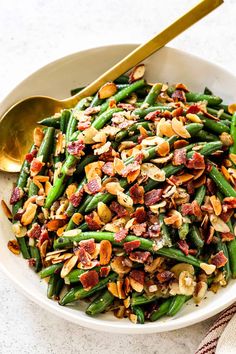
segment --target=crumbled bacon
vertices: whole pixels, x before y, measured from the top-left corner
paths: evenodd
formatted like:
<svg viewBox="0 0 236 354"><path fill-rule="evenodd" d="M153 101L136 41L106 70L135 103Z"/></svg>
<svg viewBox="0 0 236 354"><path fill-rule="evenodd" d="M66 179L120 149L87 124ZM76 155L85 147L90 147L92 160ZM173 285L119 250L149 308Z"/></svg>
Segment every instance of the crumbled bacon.
<svg viewBox="0 0 236 354"><path fill-rule="evenodd" d="M144 188L136 183L129 189L130 195L130 196L133 200L134 204L143 204L144 202Z"/></svg>
<svg viewBox="0 0 236 354"><path fill-rule="evenodd" d="M34 238L39 239L39 238L41 234L41 228L39 224L38 223L34 223L31 228L32 229L28 230L27 234L29 238Z"/></svg>
<svg viewBox="0 0 236 354"><path fill-rule="evenodd" d="M174 277L174 273L170 272L172 271L165 270L165 271L160 272L157 274L157 278L160 283L164 283L169 281Z"/></svg>
<svg viewBox="0 0 236 354"><path fill-rule="evenodd" d="M145 192L144 201L145 205L148 206L154 205L156 203L160 200L163 192L163 189L154 189L150 191L146 193Z"/></svg>
<svg viewBox="0 0 236 354"><path fill-rule="evenodd" d="M220 235L222 239L223 243L224 242L232 241L235 237L234 234L230 232L225 232L227 233L220 233Z"/></svg>
<svg viewBox="0 0 236 354"><path fill-rule="evenodd" d="M18 187L15 187L12 192L10 199L10 203L11 205L16 203L17 202L21 199L22 199L22 198L24 194L22 189Z"/></svg>
<svg viewBox="0 0 236 354"><path fill-rule="evenodd" d="M190 169L205 169L205 165L204 156L199 153L195 151L190 159L187 160L186 167Z"/></svg>
<svg viewBox="0 0 236 354"><path fill-rule="evenodd" d="M86 240L82 240L79 242L79 246L84 249L86 249L84 250L90 254L94 253L95 249L96 249L96 245L94 239L90 239Z"/></svg>
<svg viewBox="0 0 236 354"><path fill-rule="evenodd" d="M129 258L133 261L137 262L138 263L142 263L146 262L151 253L147 251L134 251L136 252L131 252L129 256Z"/></svg>
<svg viewBox="0 0 236 354"><path fill-rule="evenodd" d="M26 161L29 163L31 163L34 157L36 157L37 153L37 150L35 149L31 152L26 154L25 157Z"/></svg>
<svg viewBox="0 0 236 354"><path fill-rule="evenodd" d="M224 197L223 204L223 205L227 207L227 209L235 209L236 207L236 198L234 197L226 197L225 199Z"/></svg>
<svg viewBox="0 0 236 354"><path fill-rule="evenodd" d="M121 174L122 177L127 177L129 174L134 172L140 169L140 165L136 162L132 163L131 163L126 166L125 167L122 171Z"/></svg>
<svg viewBox="0 0 236 354"><path fill-rule="evenodd" d="M143 285L144 283L145 278L145 274L144 271L138 270L132 270L130 273L130 277L136 281L137 282Z"/></svg>
<svg viewBox="0 0 236 354"><path fill-rule="evenodd" d="M213 180L209 178L207 178L206 183L207 190L213 195L216 194L217 189L215 184Z"/></svg>
<svg viewBox="0 0 236 354"><path fill-rule="evenodd" d="M174 150L174 154L172 162L175 166L181 165L186 163L186 149L184 148L180 148L182 149L178 149Z"/></svg>
<svg viewBox="0 0 236 354"><path fill-rule="evenodd" d="M189 253L189 246L185 240L179 240L177 243L181 251L186 255L190 254Z"/></svg>
<svg viewBox="0 0 236 354"><path fill-rule="evenodd" d="M117 106L119 108L121 108L128 111L133 111L136 107L134 105L126 103L118 103Z"/></svg>
<svg viewBox="0 0 236 354"><path fill-rule="evenodd" d="M115 172L113 162L106 162L102 167L102 169L103 173L109 176L113 177L115 174Z"/></svg>
<svg viewBox="0 0 236 354"><path fill-rule="evenodd" d="M81 131L83 131L90 127L91 126L91 122L88 120L84 122L79 122L77 126L77 129Z"/></svg>
<svg viewBox="0 0 236 354"><path fill-rule="evenodd" d="M34 258L30 258L29 260L28 258L28 263L30 267L35 267L36 263L36 260Z"/></svg>
<svg viewBox="0 0 236 354"><path fill-rule="evenodd" d="M79 257L78 258L79 262L80 262L85 266L89 266L91 263L91 259L89 254L85 249L84 247L80 247L79 249L75 250L75 255Z"/></svg>
<svg viewBox="0 0 236 354"><path fill-rule="evenodd" d="M97 193L100 192L102 187L99 179L98 178L95 178L91 179L85 186L84 184L84 188L87 193L92 195Z"/></svg>
<svg viewBox="0 0 236 354"><path fill-rule="evenodd" d="M98 284L99 280L99 278L98 274L95 270L91 270L87 272L82 274L79 279L84 289L88 291L89 290L94 287L94 286Z"/></svg>
<svg viewBox="0 0 236 354"><path fill-rule="evenodd" d="M94 216L95 216L93 211L92 213L85 216L85 221L88 225L89 230L96 231L96 230L100 230L102 225L96 220Z"/></svg>
<svg viewBox="0 0 236 354"><path fill-rule="evenodd" d="M131 215L135 218L136 222L140 224L146 221L147 219L147 213L144 208L145 207L141 207L137 208L135 212Z"/></svg>
<svg viewBox="0 0 236 354"><path fill-rule="evenodd" d="M186 98L185 93L183 90L175 90L172 95L171 98L175 100L173 101L177 101L186 102Z"/></svg>
<svg viewBox="0 0 236 354"><path fill-rule="evenodd" d="M116 213L118 217L123 217L128 215L128 211L121 205L118 202L114 201L113 201L110 206L110 210Z"/></svg>
<svg viewBox="0 0 236 354"><path fill-rule="evenodd" d="M40 247L44 242L46 240L50 241L49 235L47 230L45 229L47 228L42 228L41 230L41 234L38 240L38 247Z"/></svg>
<svg viewBox="0 0 236 354"><path fill-rule="evenodd" d="M234 210L233 209L229 209L231 210L227 210L225 213L225 211L220 214L220 218L225 222L228 222L233 214L234 212Z"/></svg>
<svg viewBox="0 0 236 354"><path fill-rule="evenodd" d="M159 236L160 234L161 228L159 224L157 223L156 223L152 225L148 228L148 233L150 238L155 238Z"/></svg>
<svg viewBox="0 0 236 354"><path fill-rule="evenodd" d="M70 196L69 200L72 205L76 208L79 206L83 197L84 192L84 188L80 188L80 189Z"/></svg>
<svg viewBox="0 0 236 354"><path fill-rule="evenodd" d="M141 242L139 240L135 240L133 241L125 242L123 245L126 253L129 253L135 249L140 247Z"/></svg>
<svg viewBox="0 0 236 354"><path fill-rule="evenodd" d="M197 201L195 200L191 203L186 203L181 206L181 212L183 216L189 215L193 215L197 217L198 218L200 218L202 215L201 209Z"/></svg>
<svg viewBox="0 0 236 354"><path fill-rule="evenodd" d="M104 161L102 162L107 162L112 161L115 159L113 158L119 156L119 155L111 146L108 151L103 153L100 155L99 156L99 160Z"/></svg>
<svg viewBox="0 0 236 354"><path fill-rule="evenodd" d="M195 191L195 190L194 186L193 181L189 181L187 184L187 191L189 195L193 195Z"/></svg>
<svg viewBox="0 0 236 354"><path fill-rule="evenodd" d="M146 223L142 223L140 224L135 224L132 226L132 230L134 234L134 235L139 236L143 235L146 231L147 224Z"/></svg>
<svg viewBox="0 0 236 354"><path fill-rule="evenodd" d="M140 165L142 164L142 161L144 157L144 154L143 153L139 153L134 157L134 161Z"/></svg>
<svg viewBox="0 0 236 354"><path fill-rule="evenodd" d="M120 229L119 231L114 234L114 238L116 242L120 242L125 239L128 233L128 230L126 229Z"/></svg>
<svg viewBox="0 0 236 354"><path fill-rule="evenodd" d="M156 110L156 111L148 113L145 117L145 120L151 121L155 121L158 116L161 112L160 110Z"/></svg>
<svg viewBox="0 0 236 354"><path fill-rule="evenodd" d="M81 141L73 141L69 143L68 143L67 147L68 153L74 156L79 157L84 154L83 151L85 148L85 144Z"/></svg>
<svg viewBox="0 0 236 354"><path fill-rule="evenodd" d="M222 267L227 263L228 259L224 254L223 251L219 251L217 254L212 257L211 262L214 265L218 268L221 268Z"/></svg>
<svg viewBox="0 0 236 354"><path fill-rule="evenodd" d="M186 112L186 114L192 113L190 114L196 114L200 111L200 107L198 105L194 104L194 105L189 106Z"/></svg>
<svg viewBox="0 0 236 354"><path fill-rule="evenodd" d="M100 269L99 276L100 274L100 277L104 278L108 276L110 272L110 268L111 270L110 266L102 266Z"/></svg>
<svg viewBox="0 0 236 354"><path fill-rule="evenodd" d="M89 107L85 109L84 114L85 115L89 116L95 114L99 113L100 112L100 108L99 106L95 106L93 107Z"/></svg>
<svg viewBox="0 0 236 354"><path fill-rule="evenodd" d="M33 158L33 160L32 160L30 168L31 174L35 175L39 173L44 165L44 163L38 159L37 158Z"/></svg>
<svg viewBox="0 0 236 354"><path fill-rule="evenodd" d="M20 221L21 221L22 216L24 213L24 209L22 208L20 208L15 215L14 214L13 220Z"/></svg>

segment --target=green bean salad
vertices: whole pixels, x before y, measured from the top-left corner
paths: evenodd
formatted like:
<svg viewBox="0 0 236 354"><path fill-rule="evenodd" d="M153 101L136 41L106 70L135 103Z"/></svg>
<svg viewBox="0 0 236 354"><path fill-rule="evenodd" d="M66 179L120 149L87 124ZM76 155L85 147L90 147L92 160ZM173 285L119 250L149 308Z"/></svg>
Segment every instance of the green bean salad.
<svg viewBox="0 0 236 354"><path fill-rule="evenodd" d="M142 324L147 321L155 321L164 316L175 316L190 298L198 305L209 291L216 292L236 276L235 208L236 204L236 104L224 105L220 97L214 95L206 88L202 94L193 92L184 84L147 83L144 78L145 67L140 63L130 73L102 86L94 96L83 98L73 109L66 109L40 121L33 134L32 146L26 156L10 199L12 213L3 200L2 206L11 223L16 238L8 243L9 250L26 258L30 267L48 282L47 297L64 306L87 299L86 315L93 316L111 310L117 318L128 318L134 323ZM72 94L77 93L80 89L72 90Z"/></svg>

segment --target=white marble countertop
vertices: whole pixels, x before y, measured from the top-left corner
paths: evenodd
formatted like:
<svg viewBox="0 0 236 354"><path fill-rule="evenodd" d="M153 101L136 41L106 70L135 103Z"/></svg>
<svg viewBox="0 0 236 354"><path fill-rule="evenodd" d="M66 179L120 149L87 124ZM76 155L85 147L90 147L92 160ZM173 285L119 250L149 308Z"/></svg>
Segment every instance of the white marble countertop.
<svg viewBox="0 0 236 354"><path fill-rule="evenodd" d="M79 50L91 47L114 43L137 43L145 41L187 9L197 2L192 0L138 0L134 1L128 0L69 0L65 1L61 0L7 0L0 2L0 76L1 80L0 91L0 100L20 81L40 67L57 58ZM102 333L82 328L62 320L40 308L36 304L31 302L15 289L14 284L0 272L0 296L1 300L0 323L0 353L61 353L122 353L155 353L160 354L165 353L169 350L176 354L184 354L193 353L214 318L184 329L167 333L133 336ZM236 0L226 0L224 5L171 43L170 45L190 52L222 65L236 75L235 51L236 45L236 29L235 24Z"/></svg>

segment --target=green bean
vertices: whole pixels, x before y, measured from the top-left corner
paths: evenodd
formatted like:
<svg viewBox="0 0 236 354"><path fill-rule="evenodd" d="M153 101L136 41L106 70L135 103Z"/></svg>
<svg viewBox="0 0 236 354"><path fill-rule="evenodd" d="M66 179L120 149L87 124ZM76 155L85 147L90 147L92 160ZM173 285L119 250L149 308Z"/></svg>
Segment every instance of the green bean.
<svg viewBox="0 0 236 354"><path fill-rule="evenodd" d="M229 114L224 112L221 113L220 111L213 108L207 107L207 112L208 112L213 115L220 118L221 119L231 120L232 119L232 115Z"/></svg>
<svg viewBox="0 0 236 354"><path fill-rule="evenodd" d="M47 293L47 297L51 299L53 297L57 298L59 295L64 285L64 281L63 280L60 276L61 275L56 274L52 274L50 277L48 284Z"/></svg>
<svg viewBox="0 0 236 354"><path fill-rule="evenodd" d="M211 95L206 95L201 93L187 92L186 94L185 92L186 99L188 102L192 102L207 101L209 107L210 106L214 106L219 104L222 103L222 99L220 97Z"/></svg>
<svg viewBox="0 0 236 354"><path fill-rule="evenodd" d="M42 279L46 277L51 276L53 274L58 274L62 267L63 267L63 263L56 263L58 264L54 264L47 267L41 270L40 274L40 278Z"/></svg>
<svg viewBox="0 0 236 354"><path fill-rule="evenodd" d="M224 104L220 104L216 106L212 106L214 109L218 110L223 109L225 113L229 114L227 113L229 113L228 109L228 105Z"/></svg>
<svg viewBox="0 0 236 354"><path fill-rule="evenodd" d="M138 296L133 296L131 300L131 305L133 306L131 307L136 306L147 304L155 301L159 299L160 297L161 296L154 295L149 297L145 295L140 295Z"/></svg>
<svg viewBox="0 0 236 354"><path fill-rule="evenodd" d="M229 183L224 177L218 169L213 165L211 165L211 170L209 173L210 178L214 181L217 186L224 196L229 197L236 197L236 191Z"/></svg>
<svg viewBox="0 0 236 354"><path fill-rule="evenodd" d="M228 251L229 259L230 268L232 277L233 278L235 279L236 277L236 239L234 238L233 240L226 243ZM230 229L230 232L234 234L234 231L231 220L230 219L227 223Z"/></svg>
<svg viewBox="0 0 236 354"><path fill-rule="evenodd" d="M190 297L185 295L175 295L177 296L173 297L168 311L167 314L169 316L173 316L177 314L181 309L186 301L190 299Z"/></svg>
<svg viewBox="0 0 236 354"><path fill-rule="evenodd" d="M208 142L214 141L218 141L220 139L217 136L207 131L203 130L200 131L194 136L199 139L197 140Z"/></svg>
<svg viewBox="0 0 236 354"><path fill-rule="evenodd" d="M190 236L191 242L198 248L196 249L201 249L204 245L204 241L201 236L199 229L194 225L191 228L190 232Z"/></svg>
<svg viewBox="0 0 236 354"><path fill-rule="evenodd" d="M157 320L163 316L166 315L169 310L171 302L172 302L172 297L165 299L164 302L156 309L158 310L154 310L150 317L150 321L153 322Z"/></svg>
<svg viewBox="0 0 236 354"><path fill-rule="evenodd" d="M65 278L65 283L68 284L77 283L81 280L79 280L80 275L81 275L88 270L77 269L73 269ZM101 269L99 267L95 267L95 268L92 269L98 271Z"/></svg>
<svg viewBox="0 0 236 354"><path fill-rule="evenodd" d="M186 222L185 223L184 222L178 230L179 237L181 240L185 240L187 235L188 235L189 231L189 224L190 223Z"/></svg>
<svg viewBox="0 0 236 354"><path fill-rule="evenodd" d="M208 118L200 114L198 115L203 122L204 126L208 129L218 134L225 132L229 133L230 132L230 128L222 122L213 120L213 119Z"/></svg>
<svg viewBox="0 0 236 354"><path fill-rule="evenodd" d="M145 317L143 309L139 306L133 306L132 309L133 313L137 316L137 322L140 324L144 324L145 320Z"/></svg>
<svg viewBox="0 0 236 354"><path fill-rule="evenodd" d="M236 154L236 112L235 112L232 117L232 119L230 131L231 137L233 138L233 142L234 142L232 146L230 146L230 153Z"/></svg>
<svg viewBox="0 0 236 354"><path fill-rule="evenodd" d="M79 175L80 175L85 172L84 171L85 166L97 160L97 156L95 155L88 155L86 156L82 159L78 165L75 173Z"/></svg>
<svg viewBox="0 0 236 354"><path fill-rule="evenodd" d="M217 239L217 250L219 251L223 251L223 253L227 259L227 262L222 268L223 271L225 276L225 280L228 282L230 280L231 276L230 262L229 257L228 249L226 243L222 242L222 240L220 235L217 231L216 233Z"/></svg>
<svg viewBox="0 0 236 354"><path fill-rule="evenodd" d="M164 214L160 213L159 216L159 221L160 221L162 237L164 241L164 244L169 247L172 246L172 242L170 234L170 231L168 227L164 222Z"/></svg>
<svg viewBox="0 0 236 354"><path fill-rule="evenodd" d="M125 75L122 75L115 80L114 81L115 84L128 84L129 82L129 77Z"/></svg>
<svg viewBox="0 0 236 354"><path fill-rule="evenodd" d="M30 250L31 258L35 261L35 265L33 265L35 272L39 272L41 270L42 266L41 258L39 249L35 246L30 246Z"/></svg>
<svg viewBox="0 0 236 354"><path fill-rule="evenodd" d="M61 115L60 124L60 129L63 134L65 134L67 130L67 128L69 121L71 113L70 110L66 110L68 109L64 110L63 110Z"/></svg>
<svg viewBox="0 0 236 354"><path fill-rule="evenodd" d="M194 200L199 204L197 205L201 206L205 198L206 192L206 187L207 186L203 185L201 186L195 190L195 195Z"/></svg>
<svg viewBox="0 0 236 354"><path fill-rule="evenodd" d="M106 310L112 303L114 299L114 296L107 290L105 290L88 306L86 310L86 314L93 316L98 314Z"/></svg>
<svg viewBox="0 0 236 354"><path fill-rule="evenodd" d="M207 87L206 86L203 93L207 95L213 95L212 91Z"/></svg>
<svg viewBox="0 0 236 354"><path fill-rule="evenodd" d="M38 122L38 124L43 125L48 127L52 127L56 129L59 129L60 127L61 114L58 113L54 116L45 118L42 120Z"/></svg>
<svg viewBox="0 0 236 354"><path fill-rule="evenodd" d="M148 114L157 111L166 111L164 110L172 111L173 109L173 107L169 106L163 106L159 105L157 106L153 106L146 108L138 108L134 110L132 114L136 116L139 116L139 118L143 118Z"/></svg>
<svg viewBox="0 0 236 354"><path fill-rule="evenodd" d="M139 122L135 123L129 128L125 130L122 130L116 134L115 139L116 142L119 142L123 140L131 133L138 131L139 127L142 127L146 129L147 130L149 130L149 122L147 121L143 121L145 122Z"/></svg>
<svg viewBox="0 0 236 354"><path fill-rule="evenodd" d="M147 104L151 106L151 105L155 104L157 98L161 91L163 84L161 83L157 83L155 84L154 84L146 97L144 101L144 104Z"/></svg>
<svg viewBox="0 0 236 354"><path fill-rule="evenodd" d="M120 242L116 242L114 237L114 233L108 232L80 232L78 229L78 234L74 236L67 236L61 237L54 241L54 249L71 247L73 242L79 242L82 240L93 238L98 242L101 242L103 239L108 240L113 244L117 246L121 246L124 242L135 241L140 241L140 245L139 248L143 250L149 251L155 254L166 257L189 263L197 267L201 266L200 265L200 261L194 257L189 255L189 256L184 255L182 251L179 250L172 247L164 247L160 249L156 250L156 246L154 241L140 237L132 236L126 236L125 240Z"/></svg>
<svg viewBox="0 0 236 354"><path fill-rule="evenodd" d="M108 282L113 281L117 278L117 274L115 273L111 273L105 278L99 281L99 283L89 290L85 290L82 285L77 286L73 288L67 293L65 295L59 302L59 304L63 306L69 303L73 302L77 300L83 299L92 295L98 291L103 289L107 286Z"/></svg>

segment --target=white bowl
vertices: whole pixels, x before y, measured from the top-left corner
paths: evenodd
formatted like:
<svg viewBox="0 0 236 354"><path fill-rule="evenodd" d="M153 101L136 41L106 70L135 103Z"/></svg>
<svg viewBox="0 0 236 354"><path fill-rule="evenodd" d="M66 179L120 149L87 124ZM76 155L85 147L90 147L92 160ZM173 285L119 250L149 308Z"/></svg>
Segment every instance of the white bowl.
<svg viewBox="0 0 236 354"><path fill-rule="evenodd" d="M101 315L93 319L83 312L84 304L82 303L75 310L75 306L67 307L62 307L46 297L46 285L28 266L27 262L20 257L14 256L7 248L7 241L13 238L10 224L0 209L0 245L1 253L0 262L1 268L26 295L37 304L57 315L80 325L98 330L121 333L146 333L168 331L191 325L208 318L219 312L236 300L236 281L231 281L227 287L221 290L215 295L209 292L206 298L198 308L190 301L174 318L165 318L153 323L147 323L143 325L135 325L125 319L119 320L111 314ZM0 116L12 104L18 100L30 95L41 94L62 98L68 97L71 88L84 85L90 82L100 74L133 49L136 45L114 45L84 51L67 56L44 67L29 77L16 87L3 101L0 108ZM226 102L236 102L236 78L224 69L211 63L176 49L165 47L146 60L146 78L152 82L167 82L172 83L183 82L193 90L202 91L206 85L216 94L224 98ZM0 194L3 200L8 201L13 182L16 176L0 173Z"/></svg>

